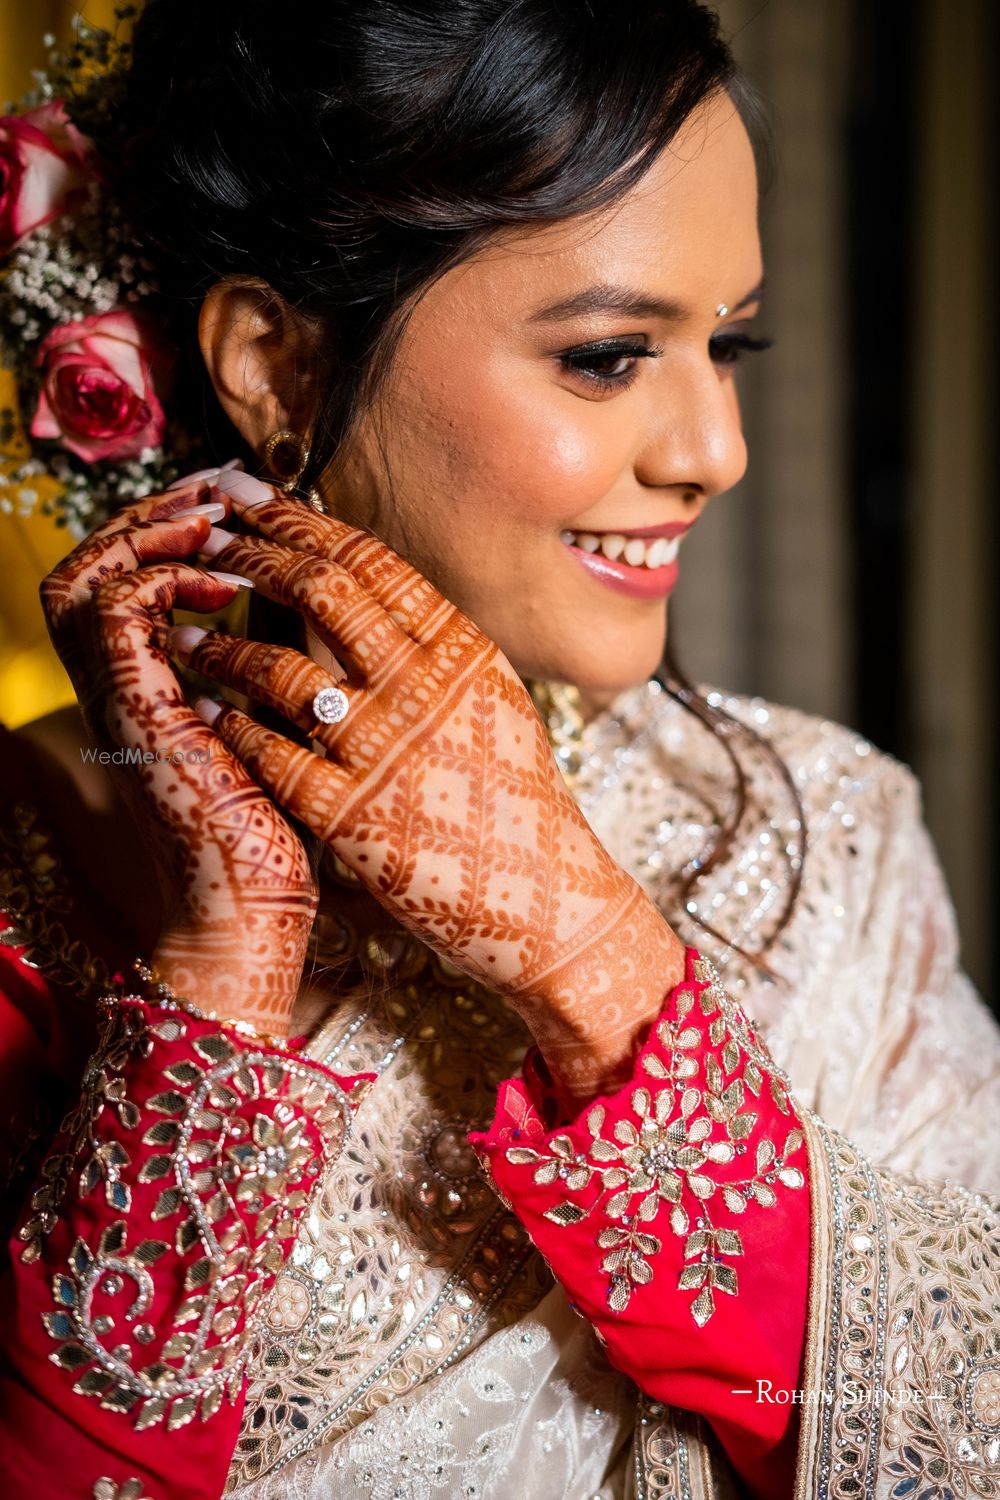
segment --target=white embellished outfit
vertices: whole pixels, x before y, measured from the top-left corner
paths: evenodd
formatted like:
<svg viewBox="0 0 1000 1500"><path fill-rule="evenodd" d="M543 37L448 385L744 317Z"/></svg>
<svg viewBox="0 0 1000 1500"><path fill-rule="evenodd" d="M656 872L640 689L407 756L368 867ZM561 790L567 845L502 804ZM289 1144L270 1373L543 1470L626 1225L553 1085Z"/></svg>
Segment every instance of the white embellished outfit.
<svg viewBox="0 0 1000 1500"><path fill-rule="evenodd" d="M690 991L727 1045L722 1070L752 1081L756 1024L760 1069L781 1112L785 1078L806 1138L795 1159L808 1176L812 1211L809 1293L795 1500L856 1496L1000 1495L1000 1030L959 968L953 913L921 819L918 788L910 772L845 728L754 700L719 697L719 704L769 742L791 773L805 812L803 877L790 918L776 937L803 834L797 804L774 761L750 736L740 743L748 803L731 856L688 887L686 880L733 806L733 770L721 742L653 681L625 693L585 728L573 791L599 839L723 978L729 1001L705 966ZM585 1195L617 1150L638 1193L656 1177L628 1164L628 1127L587 1119L590 1136L573 1137L573 1153L540 1125L468 1140L494 1120L498 1088L518 1070L530 1037L497 998L426 952L402 960L393 993L370 1009L345 1001L306 1039L301 1056L340 1080L375 1075L300 1215L244 1351L245 1403L225 1493L247 1500L322 1500L335 1496L430 1500L436 1497L701 1498L748 1494L710 1423L696 1410L643 1395L603 1347L614 1313L593 1315L557 1258L591 1208ZM22 841L8 836L4 909L34 962L55 969ZM632 1298L675 1296L676 1281L645 1251L652 1278ZM733 1299L721 1297L706 1327L720 1337ZM666 1041L645 1082L665 1076L672 1055ZM883 1397L845 1400L849 1380ZM652 1117L655 1092L630 1108Z"/></svg>

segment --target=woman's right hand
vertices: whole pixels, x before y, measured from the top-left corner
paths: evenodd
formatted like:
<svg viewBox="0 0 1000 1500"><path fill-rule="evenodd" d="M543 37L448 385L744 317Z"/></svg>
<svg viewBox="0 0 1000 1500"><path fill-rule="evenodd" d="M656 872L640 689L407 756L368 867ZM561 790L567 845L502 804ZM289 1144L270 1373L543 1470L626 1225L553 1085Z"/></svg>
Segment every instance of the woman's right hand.
<svg viewBox="0 0 1000 1500"><path fill-rule="evenodd" d="M148 850L148 866L135 877L161 889L164 920L159 943L150 958L159 975L176 993L217 1014L241 1018L274 1033L286 1032L318 900L317 883L300 839L266 794L189 705L165 647L173 606L204 613L219 610L232 600L241 581L184 563L202 546L212 523L226 517L230 501L210 484L211 470L170 490L123 507L81 542L41 583L40 595L52 641L75 688L88 732L99 750L133 752L137 759L107 765Z"/></svg>

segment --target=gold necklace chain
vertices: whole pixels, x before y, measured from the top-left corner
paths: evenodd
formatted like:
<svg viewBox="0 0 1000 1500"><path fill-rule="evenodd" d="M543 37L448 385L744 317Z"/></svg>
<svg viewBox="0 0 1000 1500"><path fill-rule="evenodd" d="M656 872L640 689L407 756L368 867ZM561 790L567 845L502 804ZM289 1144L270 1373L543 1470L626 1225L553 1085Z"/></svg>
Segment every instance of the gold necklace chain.
<svg viewBox="0 0 1000 1500"><path fill-rule="evenodd" d="M555 682L527 680L526 684L544 726L555 757L568 784L572 787L583 763L582 735L585 723L582 708L580 691L575 685Z"/></svg>

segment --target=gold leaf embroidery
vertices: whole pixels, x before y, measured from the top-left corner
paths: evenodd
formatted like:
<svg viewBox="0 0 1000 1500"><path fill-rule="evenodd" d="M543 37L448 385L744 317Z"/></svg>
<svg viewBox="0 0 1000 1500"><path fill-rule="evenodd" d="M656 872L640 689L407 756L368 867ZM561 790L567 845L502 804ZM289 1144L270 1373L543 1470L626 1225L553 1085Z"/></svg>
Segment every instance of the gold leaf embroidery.
<svg viewBox="0 0 1000 1500"><path fill-rule="evenodd" d="M123 1212L101 1231L95 1248L79 1237L53 1283L55 1309L41 1315L48 1335L59 1342L52 1361L78 1375L73 1391L99 1400L105 1409L131 1413L143 1429L165 1420L170 1431L217 1411L225 1393L238 1390L256 1331L265 1283L283 1264L284 1248L324 1169L338 1153L348 1127L351 1103L335 1082L308 1060L224 1044L207 1071L176 1059L163 1069L163 1079L176 1087L154 1094L147 1105L167 1117L149 1126L126 1095L126 1069L134 1056L147 1056L163 1035L167 1018L132 1000L108 1005L99 1049L88 1066L82 1103L68 1122L70 1146L91 1155L78 1180L81 1194L90 1193L105 1175L108 1187L123 1190L107 1202ZM141 1142L171 1147L136 1163L141 1183L169 1179L144 1223L183 1215L168 1239L130 1237L131 1196L116 1175L130 1167L130 1157L117 1140L100 1138L103 1112L112 1110L124 1131L135 1132L136 1156ZM156 1267L174 1254L184 1262L185 1299L166 1328L146 1321L154 1302ZM50 1194L26 1228L37 1245L54 1222L58 1198ZM238 1075L234 1114L205 1106L210 1093L221 1094ZM62 1197L72 1171L60 1165L54 1179ZM173 1286L178 1272L171 1266L166 1277ZM174 1040L189 1034L186 1019Z"/></svg>
<svg viewBox="0 0 1000 1500"><path fill-rule="evenodd" d="M663 1079L656 1091L641 1086L632 1090L629 1101L631 1118L617 1119L605 1137L606 1109L594 1106L584 1121L592 1139L585 1154L576 1152L572 1139L560 1132L543 1147L510 1146L504 1156L514 1166L532 1165L534 1182L543 1187L560 1180L570 1193L598 1186L598 1194L587 1207L567 1199L545 1210L544 1217L563 1228L573 1226L596 1211L612 1223L598 1231L597 1246L604 1254L600 1264L609 1277L608 1302L614 1312L627 1308L634 1287L648 1284L654 1274L648 1260L662 1250L662 1240L647 1228L666 1205L671 1232L687 1239L677 1289L697 1292L690 1314L700 1327L713 1315L715 1289L734 1296L738 1293L737 1271L722 1258L743 1255L743 1242L737 1230L715 1223L707 1205L718 1194L729 1213L744 1215L750 1202L764 1209L777 1203L776 1182L789 1189L804 1187L805 1174L786 1159L804 1146L800 1129L789 1130L781 1155L767 1135L756 1143L752 1175L720 1183L708 1168L728 1165L749 1150L760 1120L757 1110L743 1110L745 1081L759 1095L766 1062L774 1101L786 1114L790 1108L785 1091L770 1072L773 1065L744 1016L724 992L711 966L702 958L695 966L699 981L698 1008L723 1062L711 1051L702 1058L683 1056L701 1046L704 1032L684 1021L692 1012L693 997L689 988L676 995L678 1021L661 1020L654 1031L664 1053L648 1052L641 1063L646 1074ZM682 1201L685 1191L695 1200L696 1230L689 1235L690 1216ZM743 1074L725 1081L743 1062Z"/></svg>

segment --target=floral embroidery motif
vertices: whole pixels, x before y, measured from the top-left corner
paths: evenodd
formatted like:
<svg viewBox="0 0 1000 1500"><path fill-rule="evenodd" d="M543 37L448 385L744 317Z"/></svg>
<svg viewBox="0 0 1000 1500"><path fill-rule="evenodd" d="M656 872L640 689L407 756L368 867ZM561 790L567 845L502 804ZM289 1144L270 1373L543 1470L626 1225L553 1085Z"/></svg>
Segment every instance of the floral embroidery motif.
<svg viewBox="0 0 1000 1500"><path fill-rule="evenodd" d="M973 1372L969 1384L967 1407L974 1423L985 1431L1000 1431L1000 1363L996 1363Z"/></svg>
<svg viewBox="0 0 1000 1500"><path fill-rule="evenodd" d="M50 1358L76 1376L75 1392L98 1398L104 1408L131 1413L139 1430L164 1421L171 1431L198 1417L207 1419L238 1392L263 1309L301 1215L340 1149L348 1128L351 1103L333 1077L307 1060L245 1043L171 1001L156 1006L131 997L110 1005L101 1046L88 1068L85 1096L68 1123L69 1139L20 1233L36 1259L56 1221L58 1198L70 1190L66 1162L83 1163L76 1183L80 1201L100 1196L114 1215L89 1242L79 1236L53 1279L55 1309L42 1317L57 1346ZM152 1093L131 1099L124 1070L135 1056L150 1056L159 1049L167 1056ZM169 1321L156 1321L158 1276Z"/></svg>
<svg viewBox="0 0 1000 1500"><path fill-rule="evenodd" d="M31 1213L17 1235L26 1244L20 1259L31 1264L41 1255L43 1239L53 1229L72 1174L89 1143L91 1153L80 1175L80 1196L86 1196L101 1183L109 1207L127 1212L131 1204L131 1189L121 1181L121 1171L131 1161L120 1141L99 1142L93 1135L93 1127L106 1104L114 1109L122 1126L131 1131L139 1124L139 1111L124 1095L124 1081L119 1075L133 1060L145 1054L151 1047L144 1021L132 1010L123 1008L107 1012L101 1031L98 1046L84 1070L78 1104L62 1121L57 1142L41 1166L41 1184L31 1195Z"/></svg>
<svg viewBox="0 0 1000 1500"><path fill-rule="evenodd" d="M303 1279L286 1273L278 1278L271 1301L268 1322L270 1327L275 1330L293 1332L301 1328L313 1310L315 1298Z"/></svg>
<svg viewBox="0 0 1000 1500"><path fill-rule="evenodd" d="M788 1161L804 1144L779 1072L740 1009L726 996L710 963L701 958L694 963L698 984L677 988L676 1019L661 1018L639 1064L657 1086L634 1088L630 1101L631 1116L609 1122L606 1106L596 1103L585 1116L590 1145L579 1151L567 1133L550 1136L545 1149L513 1144L505 1153L510 1164L534 1166L534 1182L543 1186L561 1181L570 1193L587 1193L587 1203L566 1199L545 1211L545 1217L560 1226L575 1225L598 1210L610 1222L597 1232L602 1268L609 1275L608 1302L614 1312L627 1307L634 1289L653 1280L652 1258L663 1249L663 1240L651 1227L665 1209L670 1230L684 1241L684 1264L678 1277L678 1289L697 1292L690 1309L697 1326L704 1326L715 1310L714 1291L738 1295L737 1270L725 1260L744 1253L738 1229L716 1223L708 1204L717 1197L732 1216L777 1204L776 1183L792 1189L804 1186L804 1173ZM752 1106L766 1089L776 1107L792 1121L779 1151L772 1139L758 1130L760 1111ZM744 1175L717 1173L753 1149L753 1169Z"/></svg>

